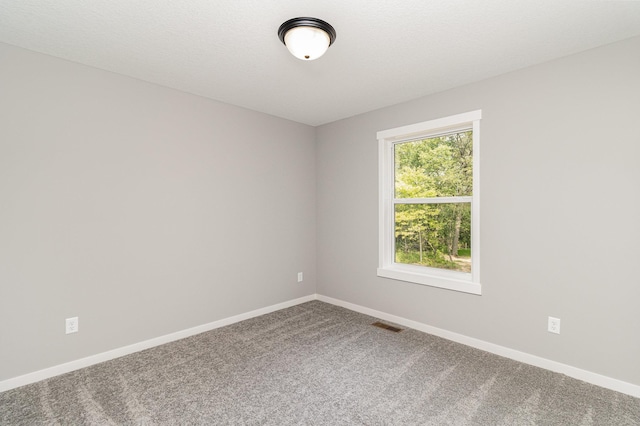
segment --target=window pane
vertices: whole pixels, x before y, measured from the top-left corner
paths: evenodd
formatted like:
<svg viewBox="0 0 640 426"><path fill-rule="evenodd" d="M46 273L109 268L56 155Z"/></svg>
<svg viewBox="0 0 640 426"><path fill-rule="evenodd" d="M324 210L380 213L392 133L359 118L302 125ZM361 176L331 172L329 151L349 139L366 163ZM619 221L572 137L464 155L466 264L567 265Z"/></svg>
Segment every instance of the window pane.
<svg viewBox="0 0 640 426"><path fill-rule="evenodd" d="M445 204L395 204L395 262L400 263L455 270L463 272L471 272L471 203L449 203Z"/></svg>
<svg viewBox="0 0 640 426"><path fill-rule="evenodd" d="M454 133L432 138L415 141L394 144L395 182L395 198L420 198L462 196L472 196L472 149L473 145L472 131Z"/></svg>

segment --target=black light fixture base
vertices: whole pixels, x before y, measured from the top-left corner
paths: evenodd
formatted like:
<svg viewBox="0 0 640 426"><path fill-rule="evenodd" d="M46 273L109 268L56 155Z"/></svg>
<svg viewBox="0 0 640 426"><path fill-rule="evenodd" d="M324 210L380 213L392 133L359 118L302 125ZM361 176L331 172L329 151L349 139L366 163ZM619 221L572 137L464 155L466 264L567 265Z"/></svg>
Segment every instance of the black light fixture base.
<svg viewBox="0 0 640 426"><path fill-rule="evenodd" d="M330 39L329 46L336 40L336 31L330 24L320 19L309 17L299 17L288 20L281 25L278 30L278 36L282 43L286 45L285 38L286 33L290 30L297 27L311 27L320 29L327 33Z"/></svg>

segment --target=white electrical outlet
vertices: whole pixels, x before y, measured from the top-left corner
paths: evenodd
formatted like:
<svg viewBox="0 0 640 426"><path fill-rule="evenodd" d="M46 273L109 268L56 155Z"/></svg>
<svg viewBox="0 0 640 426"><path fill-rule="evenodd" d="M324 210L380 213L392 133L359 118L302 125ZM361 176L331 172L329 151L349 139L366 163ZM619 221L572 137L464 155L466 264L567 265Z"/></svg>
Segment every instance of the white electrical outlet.
<svg viewBox="0 0 640 426"><path fill-rule="evenodd" d="M65 326L66 334L68 334L75 333L79 331L79 322L78 317L75 317L71 318L67 318L65 321Z"/></svg>
<svg viewBox="0 0 640 426"><path fill-rule="evenodd" d="M559 334L560 334L560 325L561 321L559 318L549 317L548 318L548 331L552 333Z"/></svg>
<svg viewBox="0 0 640 426"><path fill-rule="evenodd" d="M303 272L299 272L297 277L297 281L300 282L304 281L303 280Z"/></svg>

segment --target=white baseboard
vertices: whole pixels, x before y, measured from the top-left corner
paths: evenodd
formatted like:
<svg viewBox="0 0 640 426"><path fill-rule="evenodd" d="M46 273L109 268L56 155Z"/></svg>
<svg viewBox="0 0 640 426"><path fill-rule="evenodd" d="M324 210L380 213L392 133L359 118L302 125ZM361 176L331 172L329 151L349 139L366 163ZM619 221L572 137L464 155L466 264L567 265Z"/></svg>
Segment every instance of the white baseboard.
<svg viewBox="0 0 640 426"><path fill-rule="evenodd" d="M523 352L449 331L390 314L340 300L321 295L316 295L317 300L343 307L350 310L388 321L427 333L511 359L559 373L599 386L640 398L640 386L557 362Z"/></svg>
<svg viewBox="0 0 640 426"><path fill-rule="evenodd" d="M0 392L12 389L110 360L211 330L290 307L313 300L318 300L388 321L463 344L518 361L559 373L599 386L640 398L640 386L526 353L463 335L397 316L318 294L314 294L252 311L137 343L59 365L5 380L0 382Z"/></svg>
<svg viewBox="0 0 640 426"><path fill-rule="evenodd" d="M8 390L43 380L103 362L191 336L266 314L317 299L314 294L230 317L209 323L126 346L44 369L6 380L0 382L0 392Z"/></svg>

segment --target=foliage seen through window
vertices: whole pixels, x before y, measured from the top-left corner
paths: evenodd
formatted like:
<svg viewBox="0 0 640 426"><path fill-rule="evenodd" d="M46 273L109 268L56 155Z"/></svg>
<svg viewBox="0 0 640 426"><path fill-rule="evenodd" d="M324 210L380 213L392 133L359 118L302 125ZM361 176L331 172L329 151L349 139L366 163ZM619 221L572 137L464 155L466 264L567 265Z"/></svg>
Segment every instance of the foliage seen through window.
<svg viewBox="0 0 640 426"><path fill-rule="evenodd" d="M467 272L471 272L471 199L473 187L473 151L472 130L419 140L394 144L394 164L395 170L394 185L395 243L395 259L396 263L411 264Z"/></svg>

